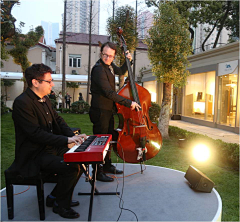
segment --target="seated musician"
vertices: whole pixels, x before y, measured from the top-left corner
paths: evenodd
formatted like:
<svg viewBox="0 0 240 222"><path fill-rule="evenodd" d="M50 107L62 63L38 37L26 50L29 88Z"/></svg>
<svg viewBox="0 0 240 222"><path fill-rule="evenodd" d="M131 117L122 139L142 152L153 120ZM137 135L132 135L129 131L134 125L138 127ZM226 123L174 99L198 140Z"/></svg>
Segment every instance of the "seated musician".
<svg viewBox="0 0 240 222"><path fill-rule="evenodd" d="M15 151L15 159L10 169L14 170L24 177L29 177L36 176L40 171L59 175L58 176L58 181L51 194L47 196L46 205L49 207L53 207L53 212L58 214L62 217L71 219L80 217L80 215L70 207L78 206L80 202L72 200L72 196L74 188L77 183L80 176L80 168L78 164L66 164L63 160L63 154L69 150L68 146L78 143L80 144L87 138L85 134L75 135L63 119L52 108L51 102L47 96L51 91L54 84L51 76L52 70L47 66L43 64L35 64L25 70L25 76L28 87L25 91L14 100L12 117L14 122L16 142Z"/></svg>
<svg viewBox="0 0 240 222"><path fill-rule="evenodd" d="M93 134L112 134L115 139L114 130L114 120L113 113L116 109L115 103L118 103L127 107L131 108L132 110L140 108L139 104L135 102L125 98L117 94L115 90L115 74L120 75L124 75L127 70L127 66L125 62L121 67L116 66L113 62L117 51L115 44L111 42L105 42L101 47L100 58L97 62L92 69L91 74L91 93L92 95L90 111L89 113L91 121L93 124ZM106 175L105 173L121 174L123 171L117 169L111 162L110 152L109 151L105 158L105 164L102 166L98 166L96 179L105 182L110 182L114 180L113 178ZM131 61L132 59L131 55L129 52L126 57Z"/></svg>

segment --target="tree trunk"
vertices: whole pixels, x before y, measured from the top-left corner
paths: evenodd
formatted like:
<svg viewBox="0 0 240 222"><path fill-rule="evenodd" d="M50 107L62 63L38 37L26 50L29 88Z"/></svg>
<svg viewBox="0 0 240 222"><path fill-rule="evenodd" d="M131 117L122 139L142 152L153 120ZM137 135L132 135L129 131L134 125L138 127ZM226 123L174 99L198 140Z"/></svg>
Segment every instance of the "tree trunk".
<svg viewBox="0 0 240 222"><path fill-rule="evenodd" d="M213 32L216 26L217 26L218 20L217 20L214 25L214 26L205 39L202 44L202 50L205 51L205 46L204 46L206 42L209 38Z"/></svg>
<svg viewBox="0 0 240 222"><path fill-rule="evenodd" d="M89 22L90 20L89 25L89 48L88 63L88 76L87 91L87 97L86 101L89 105L90 102L89 99L90 101L90 97L89 95L90 91L90 87L91 71L91 54L92 38L92 0L90 2L90 17Z"/></svg>
<svg viewBox="0 0 240 222"><path fill-rule="evenodd" d="M188 29L190 33L191 42L190 45L192 45L194 40L194 34L195 34L193 29L189 26ZM192 51L192 54L194 54L194 51Z"/></svg>
<svg viewBox="0 0 240 222"><path fill-rule="evenodd" d="M73 103L74 101L75 97L74 99L75 92L75 88L73 88Z"/></svg>
<svg viewBox="0 0 240 222"><path fill-rule="evenodd" d="M25 69L23 72L23 78L24 76L23 80L24 86L23 85L23 90L24 92L27 88L28 87L25 76Z"/></svg>
<svg viewBox="0 0 240 222"><path fill-rule="evenodd" d="M230 9L231 1L228 1L227 6L227 8L222 20L221 21L220 27L217 34L213 47L214 48L216 48L220 35L222 30L224 26L224 24L226 20Z"/></svg>
<svg viewBox="0 0 240 222"><path fill-rule="evenodd" d="M160 130L161 134L164 139L168 139L169 137L168 131L169 125L170 110L171 96L171 90L172 84L170 83L164 83L163 86L163 97L160 114L159 118L158 129Z"/></svg>
<svg viewBox="0 0 240 222"><path fill-rule="evenodd" d="M62 113L65 106L65 99L66 83L66 72L65 68L67 67L65 67L66 61L66 14L67 0L64 0L64 19L63 24L64 22L63 27L63 53L62 70Z"/></svg>

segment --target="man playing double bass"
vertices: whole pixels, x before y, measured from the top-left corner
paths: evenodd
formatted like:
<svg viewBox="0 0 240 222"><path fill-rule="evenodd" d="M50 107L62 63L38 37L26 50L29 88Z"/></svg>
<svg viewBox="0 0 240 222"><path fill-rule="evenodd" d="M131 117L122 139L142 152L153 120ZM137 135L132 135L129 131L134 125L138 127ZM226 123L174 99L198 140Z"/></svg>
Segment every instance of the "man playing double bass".
<svg viewBox="0 0 240 222"><path fill-rule="evenodd" d="M91 74L91 93L92 95L90 111L89 113L90 119L93 124L93 134L114 134L114 119L113 114L116 110L115 102L130 108L132 110L136 109L138 110L141 108L140 105L135 102L125 98L117 94L115 90L115 75L124 75L127 70L127 66L125 62L121 67L116 66L113 61L117 52L117 49L115 44L111 42L106 42L101 46L100 55L100 59L96 63L92 69ZM114 180L113 178L106 175L105 173L121 174L124 172L117 169L111 162L110 152L109 151L105 158L105 163L103 166L99 165L97 172L97 180L105 182L110 182ZM131 61L132 57L130 53L127 53L126 57Z"/></svg>

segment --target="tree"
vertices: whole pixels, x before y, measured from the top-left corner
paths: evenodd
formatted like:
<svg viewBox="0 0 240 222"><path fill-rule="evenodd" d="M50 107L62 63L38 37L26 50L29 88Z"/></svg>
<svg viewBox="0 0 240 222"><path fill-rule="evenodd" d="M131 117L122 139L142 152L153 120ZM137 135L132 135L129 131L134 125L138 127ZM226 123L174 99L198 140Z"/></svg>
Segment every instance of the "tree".
<svg viewBox="0 0 240 222"><path fill-rule="evenodd" d="M3 79L0 81L2 82L1 85L4 86L5 93L4 94L6 95L2 95L2 99L3 97L6 105L6 101L8 100L8 91L7 90L9 86L10 88L13 84L14 86L15 80Z"/></svg>
<svg viewBox="0 0 240 222"><path fill-rule="evenodd" d="M30 65L30 63L27 56L29 48L30 48L37 44L44 31L43 30L42 26L37 26L34 31L32 30L31 30L26 34L21 34L21 32L20 30L16 30L15 35L12 37L11 44L15 47L9 51L10 55L13 57L13 61L17 64L20 65L24 76L25 71ZM24 91L26 88L26 84L24 80Z"/></svg>
<svg viewBox="0 0 240 222"><path fill-rule="evenodd" d="M117 42L120 44L117 44L118 52L116 56L117 57L118 65L122 65L125 61L125 58L123 53L122 52L121 46L119 38L117 34L117 28L120 27L123 29L123 34L125 41L126 41L128 50L131 52L135 50L137 46L137 34L135 30L135 16L134 9L131 7L127 5L128 6L124 6L117 8L116 12L113 20L113 17L108 18L107 23L107 29L108 33L112 36L112 40L113 42ZM119 86L122 87L124 82L124 76L122 76L119 82Z"/></svg>
<svg viewBox="0 0 240 222"><path fill-rule="evenodd" d="M168 131L170 110L171 96L171 90L172 84L177 87L183 86L186 82L187 77L190 73L186 69L189 63L187 57L191 51L190 41L188 29L188 25L186 19L182 18L175 7L169 3L164 4L160 4L159 10L155 12L154 18L153 25L149 30L149 37L147 37L145 41L148 46L148 53L150 60L152 64L152 70L158 81L163 82L163 97L159 119L158 127L163 137L164 138L168 138Z"/></svg>
<svg viewBox="0 0 240 222"><path fill-rule="evenodd" d="M2 61L5 60L5 61L9 58L8 53L8 52L6 49L6 41L10 40L10 39L15 33L15 25L16 19L12 16L11 11L14 5L14 4L19 3L19 0L13 1L5 1L1 0L1 67L3 67L3 65Z"/></svg>
<svg viewBox="0 0 240 222"><path fill-rule="evenodd" d="M171 3L177 7L177 8L182 17L186 18L189 24L189 30L191 34L192 41L194 37L194 29L200 24L209 24L209 27L205 29L207 35L204 40L202 44L202 50L205 51L205 44L212 33L216 28L217 34L214 40L213 48L217 47L219 40L220 35L224 27L231 31L230 38L233 37L239 38L239 1L175 1ZM161 1L157 0L146 0L147 7L153 6L158 7Z"/></svg>
<svg viewBox="0 0 240 222"><path fill-rule="evenodd" d="M73 103L74 101L75 89L79 87L78 83L74 82L67 82L67 87L69 88L73 88Z"/></svg>
<svg viewBox="0 0 240 222"><path fill-rule="evenodd" d="M227 30L231 30L230 39L230 41L234 41L239 40L239 1L233 1L233 6L231 16L229 16L226 22L226 26Z"/></svg>

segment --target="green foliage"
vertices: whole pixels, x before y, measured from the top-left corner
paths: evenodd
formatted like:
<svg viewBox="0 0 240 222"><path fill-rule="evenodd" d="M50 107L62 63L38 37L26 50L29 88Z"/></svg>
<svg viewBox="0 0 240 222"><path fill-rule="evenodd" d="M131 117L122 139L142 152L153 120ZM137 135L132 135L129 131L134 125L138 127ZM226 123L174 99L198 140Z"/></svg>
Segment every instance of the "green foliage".
<svg viewBox="0 0 240 222"><path fill-rule="evenodd" d="M26 34L21 34L20 30L19 32L18 30L12 38L11 44L14 45L14 48L10 50L9 54L13 57L13 61L17 64L21 66L23 73L30 65L30 63L27 56L29 48L37 44L41 36L43 35L44 31L42 27L41 26L37 26L34 31L32 30L31 30Z"/></svg>
<svg viewBox="0 0 240 222"><path fill-rule="evenodd" d="M51 103L53 108L57 106L58 103L57 103L56 99L53 99L49 98L49 99Z"/></svg>
<svg viewBox="0 0 240 222"><path fill-rule="evenodd" d="M1 115L2 115L8 112L9 108L5 105L4 100L4 96L1 95Z"/></svg>
<svg viewBox="0 0 240 222"><path fill-rule="evenodd" d="M8 90L7 92L8 87L10 87L15 84L16 80L4 79L2 79L1 82L1 86L4 86L5 90L4 88L5 93L6 94L2 95L2 99L5 101L9 100L8 99Z"/></svg>
<svg viewBox="0 0 240 222"><path fill-rule="evenodd" d="M70 109L66 108L57 109L63 113L71 113Z"/></svg>
<svg viewBox="0 0 240 222"><path fill-rule="evenodd" d="M160 108L161 109L159 105L157 103L151 102L151 107L149 109L149 115L150 119L152 122L156 122L157 124L159 116L160 112Z"/></svg>
<svg viewBox="0 0 240 222"><path fill-rule="evenodd" d="M108 18L107 23L107 29L108 33L112 36L112 41L115 42L119 42L118 46L117 44L118 50L117 57L121 63L119 64L123 64L125 60L124 56L121 49L121 45L119 41L119 38L117 34L117 28L120 27L123 29L123 34L124 38L127 43L127 47L130 52L135 50L137 46L137 34L135 30L135 15L134 10L135 9L128 5L117 8L114 19L112 17Z"/></svg>
<svg viewBox="0 0 240 222"><path fill-rule="evenodd" d="M239 41L239 1L232 1L231 3L232 5L231 16L228 17L226 21L226 29L231 31L230 38L230 40L235 41L236 41L237 38Z"/></svg>
<svg viewBox="0 0 240 222"><path fill-rule="evenodd" d="M82 100L83 101L77 101L71 104L73 114L74 113L79 113L81 114L90 112L89 111L90 107L88 103Z"/></svg>
<svg viewBox="0 0 240 222"><path fill-rule="evenodd" d="M205 30L209 35L215 29L217 30L217 34L215 38L213 47L215 48L219 39L220 34L224 26L231 31L230 37L232 41L239 39L239 1L167 1L167 2L175 5L182 17L186 18L189 24L189 30L191 34L192 40L194 36L194 31L191 27L196 27L200 24L208 24L212 27ZM155 0L145 0L148 7L154 6L159 8L163 1ZM202 47L204 51L204 44L210 36L206 35Z"/></svg>
<svg viewBox="0 0 240 222"><path fill-rule="evenodd" d="M194 142L200 142L204 141L205 143L209 144L209 146L218 158L218 164L221 165L230 166L234 168L235 169L239 170L239 144L227 143L220 140L215 140L204 135L191 132L173 126L169 126L169 133L170 137L174 137L178 139L180 139L184 138L186 142L186 144L190 144Z"/></svg>
<svg viewBox="0 0 240 222"><path fill-rule="evenodd" d="M5 1L1 0L1 63L1 67L3 67L3 63L2 61L4 60L6 61L9 57L8 52L6 49L6 45L5 41L9 40L15 33L15 25L16 19L12 16L11 11L14 5L15 4L19 2L19 0L13 1Z"/></svg>
<svg viewBox="0 0 240 222"><path fill-rule="evenodd" d="M9 55L7 50L6 49L6 44L3 42L1 42L1 67L3 67L4 66L2 61L4 60L5 61L9 59Z"/></svg>
<svg viewBox="0 0 240 222"><path fill-rule="evenodd" d="M161 4L159 10L155 12L153 24L149 31L149 37L147 37L145 41L148 46L148 54L150 59L153 66L152 69L153 73L157 76L158 81L166 83L170 83L176 86L183 86L186 82L187 76L189 75L189 71L185 69L189 64L187 58L191 51L190 40L188 30L188 25L185 19L181 17L176 8L171 4L167 3L165 4Z"/></svg>
<svg viewBox="0 0 240 222"><path fill-rule="evenodd" d="M14 85L14 84L16 81L17 80L5 79L0 80L4 83L0 85L4 86L9 87L13 85Z"/></svg>
<svg viewBox="0 0 240 222"><path fill-rule="evenodd" d="M73 100L74 102L75 89L79 87L78 83L76 82L67 82L67 87L69 88L73 88Z"/></svg>
<svg viewBox="0 0 240 222"><path fill-rule="evenodd" d="M67 87L70 88L78 88L79 87L78 83L74 82L67 82Z"/></svg>

